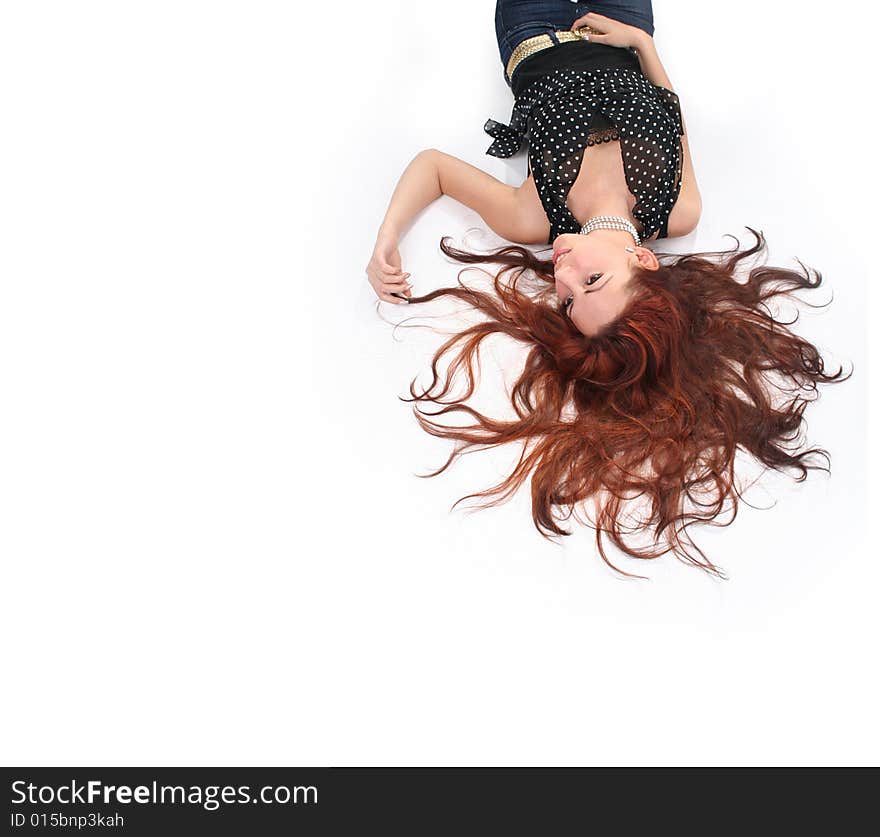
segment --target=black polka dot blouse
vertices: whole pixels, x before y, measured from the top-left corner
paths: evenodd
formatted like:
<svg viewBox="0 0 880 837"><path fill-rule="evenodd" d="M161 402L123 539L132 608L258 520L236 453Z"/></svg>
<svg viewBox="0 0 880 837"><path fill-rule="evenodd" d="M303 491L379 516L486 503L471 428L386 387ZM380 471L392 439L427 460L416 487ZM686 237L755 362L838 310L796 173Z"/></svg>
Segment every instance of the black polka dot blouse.
<svg viewBox="0 0 880 837"><path fill-rule="evenodd" d="M516 96L509 126L489 119L483 130L496 139L485 153L498 157L510 157L519 150L524 139L528 140L528 165L551 226L549 245L560 233L578 233L586 219L578 221L566 205L566 197L577 177L586 146L619 139L626 184L637 201L632 213L643 241L659 230L658 239L667 237L667 220L681 188L683 126L677 93L651 83L639 70L623 67L597 69L556 68L530 84Z"/></svg>

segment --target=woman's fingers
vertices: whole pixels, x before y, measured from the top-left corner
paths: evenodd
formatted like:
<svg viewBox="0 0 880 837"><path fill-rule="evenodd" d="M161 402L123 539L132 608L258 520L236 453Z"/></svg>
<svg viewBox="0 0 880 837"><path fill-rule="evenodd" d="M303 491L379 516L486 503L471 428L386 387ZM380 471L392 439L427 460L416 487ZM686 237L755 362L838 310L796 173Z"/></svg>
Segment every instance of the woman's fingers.
<svg viewBox="0 0 880 837"><path fill-rule="evenodd" d="M407 273L402 276L400 281L394 282L389 282L387 277L381 277L379 281L375 283L374 288L380 300L397 304L404 303L408 300L399 298L402 296L408 297L412 295L411 289L412 285L407 281L410 275ZM398 293L401 296L393 296Z"/></svg>
<svg viewBox="0 0 880 837"><path fill-rule="evenodd" d="M587 26L597 30L597 34L602 33L605 29L604 25L613 20L604 16L592 12L584 15L572 24L571 30L575 30Z"/></svg>
<svg viewBox="0 0 880 837"><path fill-rule="evenodd" d="M382 279L382 281L392 281L400 277L404 274L402 267L389 264L389 263L380 261L375 266L374 273Z"/></svg>
<svg viewBox="0 0 880 837"><path fill-rule="evenodd" d="M410 273L401 271L403 269L393 269L389 271L373 268L369 268L366 272L367 276L372 283L390 283L394 284L405 281L410 277Z"/></svg>
<svg viewBox="0 0 880 837"><path fill-rule="evenodd" d="M387 257L380 253L374 251L373 256L367 266L366 273L372 287L380 300L396 304L406 304L407 299L401 297L411 296L410 274L403 271L402 267L392 264ZM392 294L399 294L399 297Z"/></svg>
<svg viewBox="0 0 880 837"><path fill-rule="evenodd" d="M382 290L379 294L380 300L388 302L395 304L407 304L409 300L394 295L389 291Z"/></svg>
<svg viewBox="0 0 880 837"><path fill-rule="evenodd" d="M385 282L383 285L383 290L390 292L394 292L403 293L409 291L412 286L408 281L402 281L394 283Z"/></svg>

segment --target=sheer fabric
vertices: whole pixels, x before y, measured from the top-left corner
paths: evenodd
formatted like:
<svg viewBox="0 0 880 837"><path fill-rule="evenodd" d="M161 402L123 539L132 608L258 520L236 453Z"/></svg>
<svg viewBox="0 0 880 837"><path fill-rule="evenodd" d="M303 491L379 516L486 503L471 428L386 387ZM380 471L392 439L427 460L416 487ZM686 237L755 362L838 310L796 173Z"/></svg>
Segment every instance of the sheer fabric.
<svg viewBox="0 0 880 837"><path fill-rule="evenodd" d="M589 44L572 43L550 48L523 61L521 67L529 72L521 76L519 66L514 73L513 83L517 91L509 125L487 119L483 129L495 140L485 153L498 157L512 157L527 140L529 168L551 227L549 245L562 233L578 232L586 219L579 221L566 205L566 198L580 170L585 148L599 142L619 141L626 183L637 200L632 212L643 241L659 231L658 238L668 237L667 220L681 188L682 151L681 138L683 131L679 99L674 91L650 83L639 70L626 62L638 60L627 50L607 47L621 56L616 66L578 67L575 61L595 60L596 51L561 50L563 46L581 47ZM557 66L542 68L536 59L541 58Z"/></svg>

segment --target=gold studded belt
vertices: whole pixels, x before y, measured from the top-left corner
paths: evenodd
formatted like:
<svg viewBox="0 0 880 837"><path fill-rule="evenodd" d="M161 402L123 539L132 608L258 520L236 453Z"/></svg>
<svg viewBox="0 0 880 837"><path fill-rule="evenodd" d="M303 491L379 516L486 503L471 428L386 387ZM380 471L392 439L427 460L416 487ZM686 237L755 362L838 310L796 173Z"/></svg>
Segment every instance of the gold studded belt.
<svg viewBox="0 0 880 837"><path fill-rule="evenodd" d="M541 34L526 39L518 44L512 53L506 67L506 78L509 83L515 68L524 59L542 50L556 45L549 34ZM584 40L586 36L597 31L588 26L583 26L576 30L563 30L555 31L555 35L559 42L575 41Z"/></svg>

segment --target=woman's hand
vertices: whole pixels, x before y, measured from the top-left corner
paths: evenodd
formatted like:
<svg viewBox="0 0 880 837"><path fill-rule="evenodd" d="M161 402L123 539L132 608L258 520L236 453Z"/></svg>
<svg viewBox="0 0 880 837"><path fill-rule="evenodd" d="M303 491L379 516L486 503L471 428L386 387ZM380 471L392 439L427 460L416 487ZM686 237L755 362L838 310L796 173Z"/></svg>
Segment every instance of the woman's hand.
<svg viewBox="0 0 880 837"><path fill-rule="evenodd" d="M411 296L411 285L407 280L411 274L402 272L397 236L386 230L380 229L371 258L366 268L366 272L370 283L380 300L397 304L405 304L407 300L391 295L397 293L407 297Z"/></svg>
<svg viewBox="0 0 880 837"><path fill-rule="evenodd" d="M588 26L594 31L587 34L588 41L623 48L638 47L643 43L643 38L650 38L647 32L637 27L623 23L614 19L591 11L575 21L571 27L572 32L583 26Z"/></svg>

